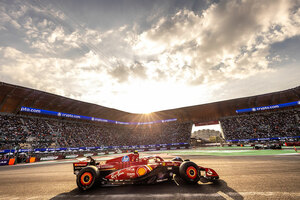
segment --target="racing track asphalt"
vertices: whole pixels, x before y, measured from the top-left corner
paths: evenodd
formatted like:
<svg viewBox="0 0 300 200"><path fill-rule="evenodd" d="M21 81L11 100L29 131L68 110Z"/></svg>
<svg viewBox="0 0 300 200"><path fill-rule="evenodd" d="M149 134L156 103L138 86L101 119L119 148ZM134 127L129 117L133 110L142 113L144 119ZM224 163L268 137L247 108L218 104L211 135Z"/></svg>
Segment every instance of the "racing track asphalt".
<svg viewBox="0 0 300 200"><path fill-rule="evenodd" d="M178 186L175 182L150 185L135 185L111 187L98 187L86 192L80 192L77 188L75 181L75 175L72 174L72 163L49 163L41 165L28 165L6 166L0 167L0 199L52 199L54 200L67 199L141 199L145 200L150 199L237 199L300 199L300 154L296 155L260 156L228 156L224 157L216 156L181 156L184 158L189 158L198 164L215 169L220 174L220 182L213 184L201 184L193 186Z"/></svg>

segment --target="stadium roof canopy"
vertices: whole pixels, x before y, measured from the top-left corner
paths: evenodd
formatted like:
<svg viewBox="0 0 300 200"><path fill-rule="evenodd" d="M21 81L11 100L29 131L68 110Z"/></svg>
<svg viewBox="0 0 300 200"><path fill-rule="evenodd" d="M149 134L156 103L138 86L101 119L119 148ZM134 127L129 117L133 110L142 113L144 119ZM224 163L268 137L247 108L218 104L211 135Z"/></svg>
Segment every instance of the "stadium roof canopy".
<svg viewBox="0 0 300 200"><path fill-rule="evenodd" d="M216 121L223 117L236 115L236 110L240 109L265 106L291 102L300 100L300 86L287 90L260 95L235 99L211 103L186 107L156 112L149 114L134 114L118 110L76 100L53 94L37 90L0 82L0 112L13 113L17 114L22 106L47 110L67 113L80 115L125 122L141 122L175 118L184 121L203 122Z"/></svg>

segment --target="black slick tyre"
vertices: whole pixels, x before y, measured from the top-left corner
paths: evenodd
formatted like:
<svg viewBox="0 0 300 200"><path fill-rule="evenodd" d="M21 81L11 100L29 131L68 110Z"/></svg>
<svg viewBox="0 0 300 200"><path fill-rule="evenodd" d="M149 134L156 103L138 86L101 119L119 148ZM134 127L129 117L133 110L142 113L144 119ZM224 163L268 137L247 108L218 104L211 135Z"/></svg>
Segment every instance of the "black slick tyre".
<svg viewBox="0 0 300 200"><path fill-rule="evenodd" d="M179 168L179 174L181 178L186 182L184 183L191 184L197 184L200 179L200 173L199 168L194 162L188 161L182 162Z"/></svg>
<svg viewBox="0 0 300 200"><path fill-rule="evenodd" d="M86 168L81 169L78 175L77 174L77 178L76 182L78 187L81 191L83 191L87 190L93 187L97 181L98 176L95 170L96 169L94 169L90 167L86 167Z"/></svg>

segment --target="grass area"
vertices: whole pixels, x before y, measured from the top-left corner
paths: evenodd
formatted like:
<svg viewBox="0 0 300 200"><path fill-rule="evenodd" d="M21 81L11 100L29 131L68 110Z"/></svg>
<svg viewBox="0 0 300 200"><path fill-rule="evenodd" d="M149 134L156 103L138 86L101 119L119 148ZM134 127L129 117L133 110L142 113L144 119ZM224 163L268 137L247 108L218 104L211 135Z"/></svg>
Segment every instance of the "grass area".
<svg viewBox="0 0 300 200"><path fill-rule="evenodd" d="M294 148L294 146L282 146L283 149L288 148ZM295 146L296 148L300 150L300 146Z"/></svg>
<svg viewBox="0 0 300 200"><path fill-rule="evenodd" d="M241 146L230 146L232 147L226 146L223 147L219 146L213 146L211 147L197 147L197 149L221 149L219 150L226 149L245 149L254 148L250 146L239 147ZM290 148L295 148L292 146L282 146L283 149ZM296 146L297 149L300 149L300 146Z"/></svg>
<svg viewBox="0 0 300 200"><path fill-rule="evenodd" d="M298 151L298 153L293 150L247 150L201 150L196 150L190 149L192 150L177 150L163 151L159 151L159 153L166 153L172 155L203 155L222 156L247 156L268 155L273 155L292 154L299 154L300 156L300 151Z"/></svg>
<svg viewBox="0 0 300 200"><path fill-rule="evenodd" d="M211 147L197 147L197 149L221 149L219 150L226 149L238 149L253 148L251 147L247 147L233 146L229 147L229 146L220 147L222 146L213 146Z"/></svg>

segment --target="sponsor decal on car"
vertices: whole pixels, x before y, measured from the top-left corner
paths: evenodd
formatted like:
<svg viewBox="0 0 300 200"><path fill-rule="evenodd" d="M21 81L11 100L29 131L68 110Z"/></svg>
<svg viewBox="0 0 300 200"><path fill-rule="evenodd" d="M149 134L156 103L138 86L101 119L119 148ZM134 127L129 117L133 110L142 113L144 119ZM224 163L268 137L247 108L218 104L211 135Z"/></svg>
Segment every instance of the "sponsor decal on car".
<svg viewBox="0 0 300 200"><path fill-rule="evenodd" d="M137 174L133 173L127 173L126 175L130 177L133 177Z"/></svg>
<svg viewBox="0 0 300 200"><path fill-rule="evenodd" d="M173 166L173 163L169 162L163 162L162 165L165 166Z"/></svg>
<svg viewBox="0 0 300 200"><path fill-rule="evenodd" d="M105 169L108 168L114 168L114 166L112 165L104 165L102 166L100 167Z"/></svg>
<svg viewBox="0 0 300 200"><path fill-rule="evenodd" d="M122 162L129 162L130 159L129 156L125 155L127 156L122 157Z"/></svg>
<svg viewBox="0 0 300 200"><path fill-rule="evenodd" d="M86 166L88 164L86 163L75 163L74 166Z"/></svg>
<svg viewBox="0 0 300 200"><path fill-rule="evenodd" d="M118 171L114 173L111 175L111 178L115 179L124 174L123 170L122 172L120 171Z"/></svg>
<svg viewBox="0 0 300 200"><path fill-rule="evenodd" d="M131 172L135 172L135 167L130 167L126 169L126 171Z"/></svg>
<svg viewBox="0 0 300 200"><path fill-rule="evenodd" d="M139 167L137 170L137 172L138 176L142 176L146 174L147 171L145 167Z"/></svg>

